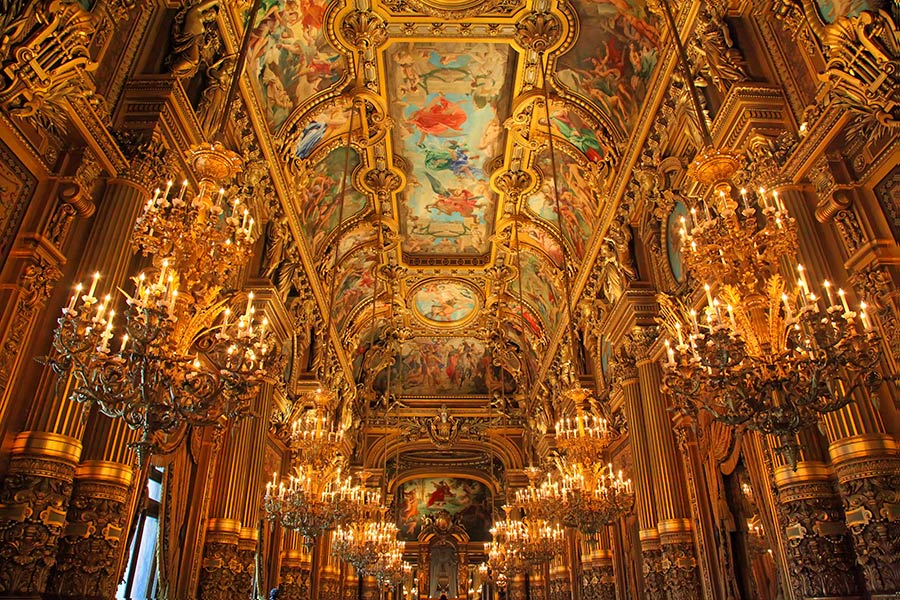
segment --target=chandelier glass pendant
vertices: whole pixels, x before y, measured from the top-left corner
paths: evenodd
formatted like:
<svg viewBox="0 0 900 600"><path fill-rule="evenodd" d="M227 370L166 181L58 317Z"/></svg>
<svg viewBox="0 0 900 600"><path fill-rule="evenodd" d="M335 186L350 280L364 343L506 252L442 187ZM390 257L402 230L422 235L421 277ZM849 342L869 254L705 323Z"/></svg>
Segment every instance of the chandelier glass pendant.
<svg viewBox="0 0 900 600"><path fill-rule="evenodd" d="M811 289L803 265L796 265L797 283L785 281L779 273L779 260L797 246L795 223L776 194L759 190L752 203L747 192L741 189L742 209L721 189L714 214L694 215L681 226L686 267L709 282L704 285L706 305L700 312L664 299L662 303L662 319L675 343L668 340L665 384L673 393L677 408L690 416L704 410L720 421L778 437L778 451L795 467L800 449L796 436L798 430L815 423L822 414L844 407L859 388L874 391L881 382L878 367L878 341L864 302L857 311L850 310L845 291L824 280L821 297Z"/></svg>
<svg viewBox="0 0 900 600"><path fill-rule="evenodd" d="M679 303L661 296L661 320L676 343L667 342L665 383L680 411L694 417L703 410L719 421L778 437L777 451L795 468L801 452L796 434L825 413L842 408L862 387L873 391L882 382L878 370L878 340L863 302L858 312L850 310L843 289L835 291L829 281L823 283L824 297L818 297L811 288L802 265L796 266L796 285L781 276L783 264L798 248L796 226L777 194L761 188L754 194L740 189L741 205L736 202L730 180L741 164L739 153L714 147L684 46L680 38L668 0L661 3L675 46L704 145L687 172L701 184L713 187L712 205L701 203L682 224L683 257L688 271L705 286L706 306L697 313L689 296Z"/></svg>
<svg viewBox="0 0 900 600"><path fill-rule="evenodd" d="M61 317L52 342L56 355L48 360L60 377L71 372L74 381L73 400L97 405L103 414L124 420L130 427L141 431L141 438L134 444L142 465L149 454L168 451L181 440L189 428L206 426L244 416L261 382L275 380L279 356L266 318L257 317L252 293L248 294L244 312L234 316L230 307L238 295L223 292L223 285L247 260L255 236L246 206L238 198L228 203L222 185L240 169L240 158L217 143L193 147L187 157L199 182L197 193L189 193L186 180L174 194L171 181L153 193L136 225L133 245L151 259L154 267L133 277L133 294L126 294L121 327L117 328L112 290L104 295L96 291L102 275L95 273L86 294L80 283Z"/></svg>

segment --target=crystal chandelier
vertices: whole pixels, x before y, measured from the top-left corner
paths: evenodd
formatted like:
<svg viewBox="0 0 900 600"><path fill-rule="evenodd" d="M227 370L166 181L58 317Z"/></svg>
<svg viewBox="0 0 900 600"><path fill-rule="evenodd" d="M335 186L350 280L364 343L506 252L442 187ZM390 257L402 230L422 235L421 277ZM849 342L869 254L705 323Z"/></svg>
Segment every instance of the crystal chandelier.
<svg viewBox="0 0 900 600"><path fill-rule="evenodd" d="M308 543L327 529L347 523L357 516L362 493L361 488L352 484L350 477L342 478L340 467L331 473L317 469L308 464L299 464L294 467L294 472L288 479L287 484L278 481L277 473L273 475L273 480L267 484L264 500L264 506L269 519L279 522L283 527L296 530L302 535Z"/></svg>
<svg viewBox="0 0 900 600"><path fill-rule="evenodd" d="M583 411L584 402L591 394L589 390L580 386L576 386L567 390L563 395L571 401L576 408L576 414L574 420L569 418L561 419L556 423L556 446L568 459L586 464L590 464L602 461L602 454L615 437L615 433L609 426L608 421L604 418L589 414Z"/></svg>
<svg viewBox="0 0 900 600"><path fill-rule="evenodd" d="M565 532L561 524L555 524L543 519L527 517L522 520L525 532L524 537L519 540L518 556L527 563L534 564L546 562L564 550L565 542Z"/></svg>
<svg viewBox="0 0 900 600"><path fill-rule="evenodd" d="M633 508L634 496L631 480L623 478L622 471L615 473L611 464L606 465L596 462L587 464L558 459L558 468L560 472L559 491L564 509L563 523L576 529L587 537L600 532L602 528L628 513Z"/></svg>
<svg viewBox="0 0 900 600"><path fill-rule="evenodd" d="M663 1L663 11L675 41L679 59L704 144L687 173L701 184L713 186L712 207L706 202L682 222L683 257L688 270L704 285L707 306L697 313L690 297L681 302L661 297L661 320L676 343L667 342L665 385L672 392L677 410L692 416L703 410L722 422L777 436L778 450L794 468L801 454L796 433L817 421L820 415L844 407L861 387L873 390L882 382L877 369L878 341L863 303L858 313L849 309L843 289L836 292L827 280L823 285L825 298L818 297L811 289L802 265L798 265L796 285L781 278L782 265L798 248L796 226L776 192L740 190L741 206L736 202L730 180L740 165L740 154L714 146L669 2Z"/></svg>
<svg viewBox="0 0 900 600"><path fill-rule="evenodd" d="M527 469L526 473L529 478L529 483L527 487L516 490L513 505L521 510L527 516L548 521L559 522L565 517L565 498L559 483L553 479L554 471L549 472L540 484L536 482L543 472L535 467Z"/></svg>
<svg viewBox="0 0 900 600"><path fill-rule="evenodd" d="M511 576L523 573L527 570L527 564L520 554L520 549L527 532L521 520L512 519L507 515L502 519L495 521L490 531L493 540L486 543L485 548L488 557L487 564L492 572L500 574L504 581ZM503 507L504 511L508 511L508 507Z"/></svg>
<svg viewBox="0 0 900 600"><path fill-rule="evenodd" d="M393 545L385 553L380 555L367 569L380 585L392 589L396 586L404 581L412 572L412 565L403 560L403 553L405 549L405 542L398 540L394 540Z"/></svg>
<svg viewBox="0 0 900 600"><path fill-rule="evenodd" d="M279 356L266 318L257 317L252 294L248 294L244 312L235 318L230 308L237 295L223 293L224 282L246 262L254 238L253 223L240 199L227 203L222 185L240 169L239 157L218 144L192 147L187 158L200 182L196 193L189 193L186 180L176 195L170 183L154 192L135 228L133 244L151 258L154 267L135 276L132 296L126 293L122 327L117 332L114 295L96 292L102 275L95 273L86 294L80 283L61 317L52 342L56 354L47 360L60 377L73 376L73 400L97 405L103 414L122 419L142 436L134 445L141 465L151 453L171 451L189 430L244 416L261 381L274 380Z"/></svg>
<svg viewBox="0 0 900 600"><path fill-rule="evenodd" d="M296 464L306 465L319 472L323 472L333 467L336 463L342 462L340 457L346 442L344 431L340 424L335 420L329 420L327 407L333 398L333 394L319 389L313 394L315 408L293 422L290 433L290 447Z"/></svg>
<svg viewBox="0 0 900 600"><path fill-rule="evenodd" d="M398 542L397 537L399 531L397 525L387 518L386 512L378 503L371 501L365 513L345 525L340 525L335 529L332 547L334 553L353 566L361 575L375 575L374 566L381 557L397 551L398 547L402 555L403 542Z"/></svg>

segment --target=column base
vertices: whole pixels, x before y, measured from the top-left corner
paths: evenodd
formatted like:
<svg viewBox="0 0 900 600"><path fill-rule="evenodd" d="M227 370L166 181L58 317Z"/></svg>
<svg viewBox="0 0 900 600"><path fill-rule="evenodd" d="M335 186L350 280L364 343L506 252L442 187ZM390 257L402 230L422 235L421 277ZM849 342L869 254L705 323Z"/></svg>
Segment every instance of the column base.
<svg viewBox="0 0 900 600"><path fill-rule="evenodd" d="M666 600L666 583L663 572L662 559L662 551L660 547L649 545L645 542L642 547L642 566L644 582L644 587L646 600Z"/></svg>
<svg viewBox="0 0 900 600"><path fill-rule="evenodd" d="M0 488L0 595L7 597L35 598L43 594L52 568L56 562L59 539L62 534L72 493L76 466L81 453L81 444L73 438L46 432L22 432L15 440L8 472Z"/></svg>
<svg viewBox="0 0 900 600"><path fill-rule="evenodd" d="M280 571L280 582L278 588L278 600L310 600L309 582L310 572L310 563L302 561L300 554L293 556L286 554L282 561Z"/></svg>
<svg viewBox="0 0 900 600"><path fill-rule="evenodd" d="M239 522L225 519L213 519L209 522L198 587L198 600L230 600L248 595L249 589L239 585L240 578L244 575L243 562L238 550Z"/></svg>
<svg viewBox="0 0 900 600"><path fill-rule="evenodd" d="M115 596L123 541L126 535L128 498L131 490L132 470L129 466L103 461L83 462L77 469L73 495L69 507L66 527L60 540L56 564L49 579L46 597L56 599L76 598L90 600L104 600Z"/></svg>
<svg viewBox="0 0 900 600"><path fill-rule="evenodd" d="M900 517L900 456L888 449L873 455L855 457L836 463L835 468L838 478L838 491L841 497L845 520L848 527L854 552L872 600L895 599L900 597Z"/></svg>
<svg viewBox="0 0 900 600"><path fill-rule="evenodd" d="M850 600L864 597L865 593L853 553L840 502L835 493L826 467L819 463L799 463L796 472L787 466L776 468L775 480L790 577L790 583L797 598L809 599Z"/></svg>

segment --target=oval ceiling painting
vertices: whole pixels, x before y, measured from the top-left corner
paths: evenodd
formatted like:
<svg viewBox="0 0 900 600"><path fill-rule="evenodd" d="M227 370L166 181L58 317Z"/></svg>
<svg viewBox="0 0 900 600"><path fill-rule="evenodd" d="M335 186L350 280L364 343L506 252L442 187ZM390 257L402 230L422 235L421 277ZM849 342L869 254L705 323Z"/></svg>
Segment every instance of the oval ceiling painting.
<svg viewBox="0 0 900 600"><path fill-rule="evenodd" d="M427 324L449 326L461 324L471 319L478 305L478 296L476 291L470 286L460 281L454 280L433 280L425 283L414 290L412 296L413 303L416 315Z"/></svg>

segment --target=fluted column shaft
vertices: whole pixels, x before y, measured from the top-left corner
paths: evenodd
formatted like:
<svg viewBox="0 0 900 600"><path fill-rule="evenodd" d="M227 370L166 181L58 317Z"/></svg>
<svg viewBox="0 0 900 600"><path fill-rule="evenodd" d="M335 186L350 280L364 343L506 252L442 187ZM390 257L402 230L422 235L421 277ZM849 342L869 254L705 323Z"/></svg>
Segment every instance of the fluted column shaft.
<svg viewBox="0 0 900 600"><path fill-rule="evenodd" d="M661 549L664 560L667 586L667 597L671 600L689 600L700 597L701 593L690 516L690 508L682 468L678 461L673 422L667 404L667 399L662 392L662 372L660 364L645 353L637 359L637 365L641 394L644 401L644 411L650 455L650 464L653 481Z"/></svg>
<svg viewBox="0 0 900 600"><path fill-rule="evenodd" d="M616 380L622 389L624 397L624 411L629 424L629 442L631 446L635 488L635 508L638 520L641 545L643 588L647 600L664 600L665 594L661 571L661 556L654 495L654 483L652 479L647 431L644 418L644 409L634 356L628 352L620 349L615 367Z"/></svg>
<svg viewBox="0 0 900 600"><path fill-rule="evenodd" d="M9 555L10 563L0 554L0 563L10 565L20 561L29 566L11 580L0 566L0 592L43 593L53 565L69 506L73 483L82 447L80 440L84 431L82 407L68 398L68 384L57 382L56 375L47 367L42 373L36 396L11 455L9 472L2 486L11 504L17 506L27 505L29 516L20 520L0 514L0 535L9 539L41 537L40 549L17 543L0 552ZM105 275L101 289L114 293L116 287L123 283L128 262L131 258L130 237L132 229L146 196L146 191L140 184L124 179L110 179L99 207L80 263L79 272L99 271ZM120 546L115 534L110 533L110 544L91 534L106 554L101 560L103 576L90 578L75 574L79 567L71 564L64 565L53 585L75 585L73 577L79 580L84 595L106 595L111 581L116 578L117 556ZM96 507L107 522L91 524L99 531L113 532L120 524L117 506L128 501L122 494L122 480L117 483L101 480L76 485L81 499L87 493L110 496L98 499L103 506ZM80 502L70 520L75 531L84 525L84 514L90 503ZM82 470L82 474L92 477L98 471L112 472L100 464ZM77 550L68 543L63 554L66 560L79 558ZM61 514L60 520L42 519L41 514ZM30 490L46 488L47 493L35 495ZM54 447L67 448L65 452L57 452Z"/></svg>

